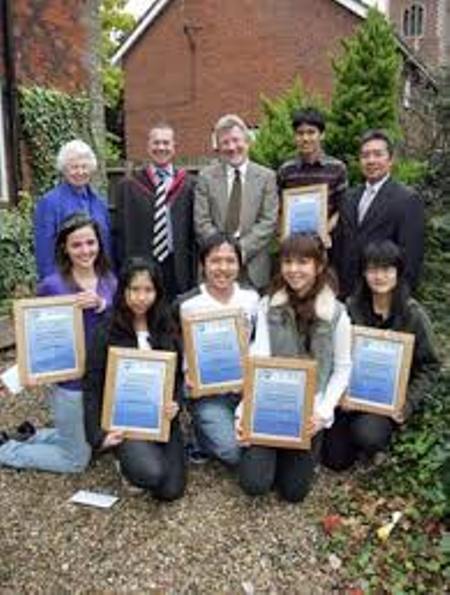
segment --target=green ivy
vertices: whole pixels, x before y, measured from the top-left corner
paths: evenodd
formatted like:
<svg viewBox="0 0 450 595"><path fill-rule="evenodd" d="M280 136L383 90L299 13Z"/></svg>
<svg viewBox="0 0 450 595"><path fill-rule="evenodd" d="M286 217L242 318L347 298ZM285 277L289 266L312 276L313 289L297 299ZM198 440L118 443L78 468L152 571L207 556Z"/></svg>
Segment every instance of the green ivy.
<svg viewBox="0 0 450 595"><path fill-rule="evenodd" d="M18 206L11 209L0 210L0 300L18 295L26 295L31 293L35 280L35 266L33 244L33 227L32 223L33 209L33 202L30 195L22 193Z"/></svg>
<svg viewBox="0 0 450 595"><path fill-rule="evenodd" d="M32 179L32 191L34 196L40 196L54 185L57 177L55 166L55 159L58 151L63 144L75 138L80 138L92 145L89 122L90 102L85 94L74 96L54 90L35 86L31 88L20 88L20 99L21 127L25 141Z"/></svg>

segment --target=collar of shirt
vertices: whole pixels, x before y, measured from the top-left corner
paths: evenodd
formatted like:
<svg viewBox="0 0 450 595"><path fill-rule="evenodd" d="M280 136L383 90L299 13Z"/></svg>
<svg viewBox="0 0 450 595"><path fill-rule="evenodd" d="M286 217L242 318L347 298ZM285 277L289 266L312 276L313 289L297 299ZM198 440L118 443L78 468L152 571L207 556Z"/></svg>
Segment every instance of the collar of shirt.
<svg viewBox="0 0 450 595"><path fill-rule="evenodd" d="M376 195L379 191L382 186L389 178L389 174L385 176L380 180L374 184L370 184L370 183L366 181L365 187L365 191L372 190L374 195Z"/></svg>
<svg viewBox="0 0 450 595"><path fill-rule="evenodd" d="M150 166L150 170L153 178L158 178L159 180L159 175L158 170L166 172L166 174L163 181L166 182L169 180L171 181L174 176L174 169L173 164L170 163L163 167L159 167L152 164Z"/></svg>
<svg viewBox="0 0 450 595"><path fill-rule="evenodd" d="M245 181L249 160L245 160L240 166L236 168L228 164L226 165L226 169L228 181L232 183L234 181L235 171L237 168L240 172L242 182L243 181Z"/></svg>
<svg viewBox="0 0 450 595"><path fill-rule="evenodd" d="M305 161L307 160L303 159L301 155L298 156L298 160L300 164L301 167L308 166L313 166L318 165L322 166L325 165L325 154L322 150L313 161Z"/></svg>
<svg viewBox="0 0 450 595"><path fill-rule="evenodd" d="M232 190L233 184L235 177L235 173L236 169L240 170L241 183L244 184L246 176L248 165L248 159L237 168L234 167L227 164L226 167L227 184L227 188L228 196L230 195Z"/></svg>

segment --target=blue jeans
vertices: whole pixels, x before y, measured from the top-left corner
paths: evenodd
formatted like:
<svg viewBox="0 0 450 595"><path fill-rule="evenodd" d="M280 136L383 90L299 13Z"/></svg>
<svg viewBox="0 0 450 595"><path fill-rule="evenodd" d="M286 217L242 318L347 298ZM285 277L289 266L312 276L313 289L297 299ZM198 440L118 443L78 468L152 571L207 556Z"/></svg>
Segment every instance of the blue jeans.
<svg viewBox="0 0 450 595"><path fill-rule="evenodd" d="M232 394L226 394L222 395L210 396L192 400L191 407L195 429L200 446L207 453L218 459L227 465L234 466L239 463L241 453L241 449L236 440L234 424L234 416L235 410L240 400L240 395Z"/></svg>
<svg viewBox="0 0 450 595"><path fill-rule="evenodd" d="M67 390L59 386L54 386L49 397L55 424L55 428L46 428L38 430L34 435L24 442L10 440L0 447L0 465L24 469L35 469L60 473L74 473L83 471L89 463L91 451L85 437L83 404L81 391Z"/></svg>

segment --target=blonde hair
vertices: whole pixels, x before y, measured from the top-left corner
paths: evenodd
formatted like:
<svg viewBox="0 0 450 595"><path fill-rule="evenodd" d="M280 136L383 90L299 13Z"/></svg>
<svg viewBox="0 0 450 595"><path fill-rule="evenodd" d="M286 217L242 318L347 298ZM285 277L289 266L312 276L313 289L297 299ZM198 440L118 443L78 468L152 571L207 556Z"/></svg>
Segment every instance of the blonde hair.
<svg viewBox="0 0 450 595"><path fill-rule="evenodd" d="M237 115L233 114L228 114L221 117L215 124L213 133L214 135L214 140L216 144L221 133L224 131L232 129L233 127L237 127L243 132L245 136L247 141L251 141L251 135L249 130L243 119Z"/></svg>

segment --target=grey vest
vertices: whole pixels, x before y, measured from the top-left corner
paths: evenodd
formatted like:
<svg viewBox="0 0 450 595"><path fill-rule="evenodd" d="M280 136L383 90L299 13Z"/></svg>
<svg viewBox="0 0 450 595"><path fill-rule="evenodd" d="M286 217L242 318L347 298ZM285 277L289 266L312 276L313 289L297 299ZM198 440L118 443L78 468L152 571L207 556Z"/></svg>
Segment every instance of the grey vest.
<svg viewBox="0 0 450 595"><path fill-rule="evenodd" d="M271 351L271 356L290 357L296 356L305 357L312 357L317 363L317 390L323 392L333 371L334 350L333 337L337 323L345 308L341 303L336 300L334 313L331 322L319 319L314 322L311 328L310 354L306 351L305 341L306 337L298 331L293 310L288 304L269 307L267 318L268 322Z"/></svg>

